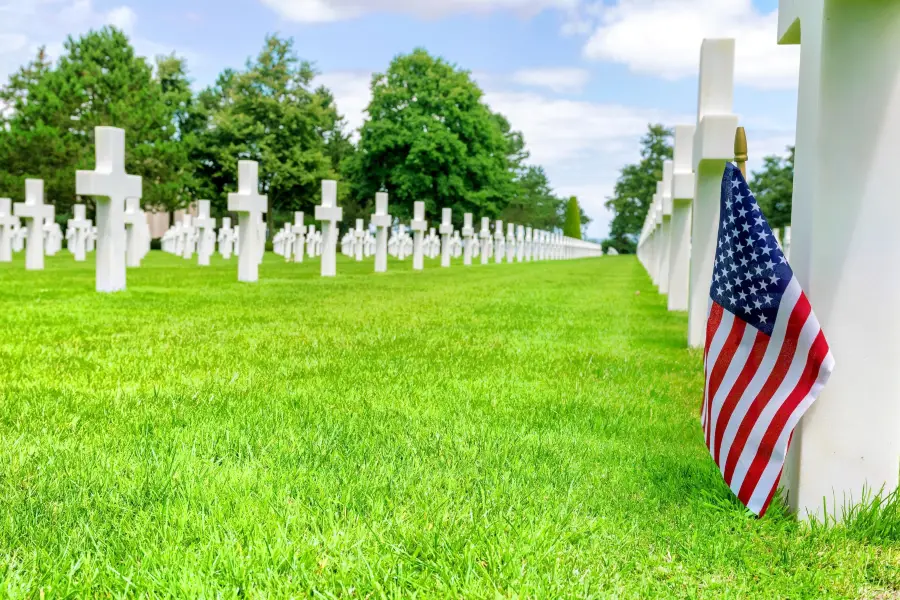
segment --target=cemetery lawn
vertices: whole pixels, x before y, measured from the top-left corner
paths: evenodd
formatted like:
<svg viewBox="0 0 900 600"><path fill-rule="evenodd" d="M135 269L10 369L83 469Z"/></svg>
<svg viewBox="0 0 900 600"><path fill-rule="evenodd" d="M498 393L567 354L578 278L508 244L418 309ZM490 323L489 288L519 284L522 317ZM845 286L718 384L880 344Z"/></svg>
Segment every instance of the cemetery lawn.
<svg viewBox="0 0 900 600"><path fill-rule="evenodd" d="M900 598L900 517L861 513L848 528L809 528L796 524L776 506L762 521L752 517L733 499L704 448L698 419L702 354L684 349L686 315L669 313L634 257L442 270L428 260L425 273L410 273L410 262L392 262L386 276L339 256L338 279L320 279L317 262L294 265L268 254L257 285L237 284L235 263L215 258L209 269L154 251L140 269L129 270L128 291L111 296L93 293L93 262L76 265L69 256L49 258L45 272L26 273L20 258L0 271L0 596L41 598L138 595L193 597L587 597Z"/></svg>

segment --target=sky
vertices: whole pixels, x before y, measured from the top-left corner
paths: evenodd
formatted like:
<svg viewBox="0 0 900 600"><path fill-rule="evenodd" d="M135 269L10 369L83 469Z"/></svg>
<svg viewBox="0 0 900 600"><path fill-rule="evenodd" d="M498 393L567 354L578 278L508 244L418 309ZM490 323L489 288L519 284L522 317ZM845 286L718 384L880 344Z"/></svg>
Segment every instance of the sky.
<svg viewBox="0 0 900 600"><path fill-rule="evenodd" d="M224 68L240 68L261 50L266 34L293 36L298 56L315 64L319 82L332 89L349 128L356 128L364 121L372 73L384 72L393 57L421 47L469 71L485 92L485 101L525 136L532 163L544 166L557 195L576 195L591 219L588 237L605 238L612 215L604 206L623 165L639 160L640 138L651 121L671 126L696 122L697 75L701 42L706 37L736 38L735 109L748 133L752 169L760 166L764 155L783 154L795 135L799 48L776 45L777 0L0 0L0 82L33 57L38 47L46 46L51 56L59 56L64 39L110 23L126 31L139 53L148 57L174 52L186 58L196 89L211 84Z"/></svg>

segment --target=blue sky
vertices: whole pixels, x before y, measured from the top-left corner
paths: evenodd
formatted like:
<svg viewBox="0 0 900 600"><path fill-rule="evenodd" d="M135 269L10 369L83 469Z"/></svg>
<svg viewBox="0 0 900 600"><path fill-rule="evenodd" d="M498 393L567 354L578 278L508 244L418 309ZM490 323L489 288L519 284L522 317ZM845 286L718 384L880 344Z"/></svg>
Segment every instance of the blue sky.
<svg viewBox="0 0 900 600"><path fill-rule="evenodd" d="M545 167L559 195L576 194L594 221L588 233L593 237L605 237L610 216L603 207L622 165L637 159L640 137L650 121L672 125L696 121L698 51L703 37L734 37L737 41L735 108L749 132L752 169L765 154L781 153L794 139L798 50L775 45L778 0L0 0L0 76L3 80L42 44L57 54L64 38L111 22L127 31L139 52L149 56L173 51L187 57L197 88L209 84L225 67L239 67L260 49L265 35L274 32L294 38L299 55L317 65L322 83L332 88L351 128L360 125L368 98L370 74L384 70L393 56L421 46L471 71L486 93L486 101L523 132L534 162Z"/></svg>

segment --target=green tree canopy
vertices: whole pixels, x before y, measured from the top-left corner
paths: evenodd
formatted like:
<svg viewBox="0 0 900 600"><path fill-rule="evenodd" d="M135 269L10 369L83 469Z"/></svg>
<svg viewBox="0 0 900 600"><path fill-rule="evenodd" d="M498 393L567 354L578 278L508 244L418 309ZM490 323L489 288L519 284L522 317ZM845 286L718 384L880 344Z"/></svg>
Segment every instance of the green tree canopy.
<svg viewBox="0 0 900 600"><path fill-rule="evenodd" d="M208 124L200 140L200 175L218 213L225 212L227 192L235 189L238 160L254 160L259 162L259 180L261 192L268 195L269 223L288 218L288 213L295 210L311 211L319 199L322 179L338 179L336 167L342 161L335 147L329 147L327 139L341 129L341 118L336 109L332 95L325 89L313 89L312 82L316 73L311 63L299 59L294 51L292 40L269 36L256 60L249 60L244 71L225 70L214 85L200 94L199 103L208 114Z"/></svg>
<svg viewBox="0 0 900 600"><path fill-rule="evenodd" d="M548 230L560 228L563 222L564 201L553 193L547 176L543 168L538 166L526 166L517 177L515 183L515 193L500 216L504 221Z"/></svg>
<svg viewBox="0 0 900 600"><path fill-rule="evenodd" d="M391 194L392 215L409 218L415 201L425 201L429 217L435 218L442 207L452 207L458 221L466 211L485 216L498 217L515 194L514 178L524 156L524 143L520 134L513 132L505 118L492 112L482 101L482 92L467 72L418 48L410 54L399 56L393 60L386 72L374 75L372 81L372 99L368 109L368 118L362 126L354 170L354 193L360 202L371 203L377 191L386 190Z"/></svg>
<svg viewBox="0 0 900 600"><path fill-rule="evenodd" d="M662 175L663 162L673 157L673 150L671 142L672 131L659 124L651 124L641 142L641 159L639 163L628 165L623 168L615 186L614 195L607 199L606 206L615 214L610 226L610 234L606 244L621 253L634 253L645 218Z"/></svg>
<svg viewBox="0 0 900 600"><path fill-rule="evenodd" d="M576 197L572 196L568 201L566 207L564 230L564 235L576 239L582 239L581 210Z"/></svg>
<svg viewBox="0 0 900 600"><path fill-rule="evenodd" d="M9 107L0 127L6 131L0 140L0 194L21 197L25 177L44 179L47 199L56 205L59 219L67 218L75 201L75 170L94 168L94 128L102 124L126 129L126 166L130 173L145 177L144 204L167 205L181 201L178 195L189 179L182 152L173 143L178 134L173 124L172 107L165 102L162 85L145 59L136 55L127 37L119 30L109 27L66 40L63 54L56 65L51 64L41 49L35 61L19 70L0 91L0 100Z"/></svg>
<svg viewBox="0 0 900 600"><path fill-rule="evenodd" d="M788 157L774 156L768 156L764 158L764 165L761 171L753 173L750 179L750 186L765 217L772 228L783 228L791 224L795 148L791 146L787 148Z"/></svg>

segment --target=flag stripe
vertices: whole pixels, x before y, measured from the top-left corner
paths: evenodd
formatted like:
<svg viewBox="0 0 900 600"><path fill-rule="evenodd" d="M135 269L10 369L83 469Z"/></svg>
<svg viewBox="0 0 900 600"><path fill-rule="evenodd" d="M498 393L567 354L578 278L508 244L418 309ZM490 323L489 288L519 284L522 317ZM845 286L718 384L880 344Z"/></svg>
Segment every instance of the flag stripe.
<svg viewBox="0 0 900 600"><path fill-rule="evenodd" d="M735 365L741 369L737 379L722 402L721 408L713 421L716 428L713 452L714 460L719 461L722 441L727 424L730 420L735 409L748 384L753 380L766 353L770 340L769 336L753 328L749 329L754 333L753 340L748 345L748 349L744 363Z"/></svg>
<svg viewBox="0 0 900 600"><path fill-rule="evenodd" d="M758 418L766 405L774 396L788 372L792 363L792 359L797 347L797 341L810 313L810 305L802 296L794 308L789 320L786 335L774 368L770 373L761 391L750 403L748 409L742 416L740 425L730 447L723 474L727 482L731 484L732 476L737 465L737 461Z"/></svg>
<svg viewBox="0 0 900 600"><path fill-rule="evenodd" d="M707 390L708 392L708 374L707 370L709 349L713 338L723 317L724 309L716 303L710 301L710 307L707 322L707 328L706 341L704 351L704 395L703 406L701 411L702 415L701 419L704 426L706 426L709 412L708 411Z"/></svg>
<svg viewBox="0 0 900 600"><path fill-rule="evenodd" d="M722 309L722 315L708 347L708 352L705 367L705 375L707 403L710 403L714 395L711 391L711 373L718 359L720 353L726 342L734 321L734 315L729 312ZM709 434L709 427L707 427L707 437ZM707 409L708 418L711 414ZM714 305L721 309L720 305Z"/></svg>
<svg viewBox="0 0 900 600"><path fill-rule="evenodd" d="M772 333L766 352L756 374L743 392L738 403L727 422L722 422L724 430L720 455L727 457L739 426L742 420L754 398L758 395L768 376L774 369L784 341L788 320L787 315L791 314L794 306L799 298L799 288L796 289L789 287L783 298L778 316L785 315L785 318L776 318L776 326ZM724 475L724 463L719 466Z"/></svg>
<svg viewBox="0 0 900 600"><path fill-rule="evenodd" d="M777 442L781 438L790 417L796 409L808 395L816 379L823 360L827 353L827 344L823 334L820 329L815 340L807 355L806 363L795 387L785 401L778 407L759 444L759 451L753 456L751 465L741 484L738 496L744 504L749 504L765 469L773 457L773 453L777 451ZM776 456L777 462L783 464L785 456Z"/></svg>
<svg viewBox="0 0 900 600"><path fill-rule="evenodd" d="M740 489L743 480L753 460L753 453L761 451L761 443L780 406L788 400L793 392L800 384L810 351L820 330L818 324L813 315L807 312L808 316L797 339L796 349L792 352L791 357L783 362L789 365L786 373L772 397L773 401L767 402L753 424L749 434L748 441L743 450L737 450L737 466L731 479L731 485L736 490ZM810 376L814 377L818 370L818 363Z"/></svg>
<svg viewBox="0 0 900 600"><path fill-rule="evenodd" d="M825 358L818 371L817 377L810 391L791 415L777 443L778 455L786 457L790 446L793 431L800 419L814 402L826 383L834 367L834 360L830 353ZM762 491L768 488L776 488L781 476L783 464L774 460L770 460L762 475L748 506L756 506L763 498ZM763 509L767 507L767 504L763 504Z"/></svg>

